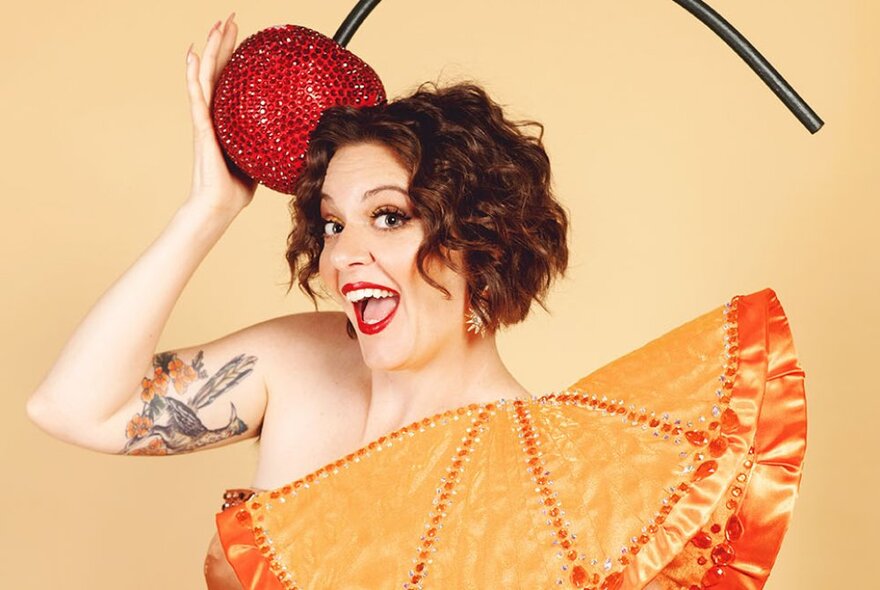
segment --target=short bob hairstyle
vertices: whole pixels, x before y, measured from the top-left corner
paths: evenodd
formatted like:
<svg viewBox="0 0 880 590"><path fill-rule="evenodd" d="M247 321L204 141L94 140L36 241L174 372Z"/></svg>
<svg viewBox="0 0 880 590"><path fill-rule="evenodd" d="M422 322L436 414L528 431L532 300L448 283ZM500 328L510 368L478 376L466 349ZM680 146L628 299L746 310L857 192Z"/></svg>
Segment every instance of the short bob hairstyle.
<svg viewBox="0 0 880 590"><path fill-rule="evenodd" d="M318 274L319 259L323 246L323 223L320 213L320 196L327 167L336 150L349 144L376 143L387 146L410 172L409 195L416 219L424 225L425 238L417 254L416 267L425 281L448 296L449 292L426 273L425 264L435 258L465 277L470 306L490 331L525 320L534 299L543 307L546 294L553 279L564 274L568 260L566 212L552 195L550 163L542 142L543 126L531 121L511 121L481 87L469 82L441 88L426 82L410 96L368 108L336 107L326 110L311 136L302 173L296 184L290 207L293 223L286 256L291 272L290 289L295 282L317 304L312 281ZM450 258L450 251L460 251L463 269ZM536 127L537 135L526 133Z"/></svg>

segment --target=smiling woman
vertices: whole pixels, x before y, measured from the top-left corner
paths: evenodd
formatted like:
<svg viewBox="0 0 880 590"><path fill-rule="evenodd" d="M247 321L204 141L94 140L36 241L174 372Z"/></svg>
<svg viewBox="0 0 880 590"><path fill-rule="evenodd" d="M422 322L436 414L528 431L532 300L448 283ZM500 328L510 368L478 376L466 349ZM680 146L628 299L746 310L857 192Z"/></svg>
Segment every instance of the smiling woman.
<svg viewBox="0 0 880 590"><path fill-rule="evenodd" d="M541 304L553 279L563 273L568 262L567 215L550 190L550 162L539 136L528 133L531 129L542 131L540 123L508 121L501 108L476 84L462 84L442 89L426 83L414 95L371 108L338 107L327 110L311 135L304 171L295 188L294 221L287 256L294 280L313 298L312 279L327 268L319 268L327 238L337 243L343 227L326 206L333 201L334 185L355 178L361 181L351 202L363 205L362 217L380 221L380 229L406 230L415 250L415 264L424 280L445 295L451 295L426 270L427 263L440 263L465 279L467 306L488 332L525 320L534 300ZM364 171L375 174L365 183ZM377 203L379 195L388 200ZM381 227L389 220L394 225Z"/></svg>
<svg viewBox="0 0 880 590"><path fill-rule="evenodd" d="M208 102L219 73L232 56L236 28L231 18L212 27L202 60L189 51L186 71L196 135L192 193L159 238L102 297L77 329L27 406L31 419L53 435L88 448L126 455L168 455L210 448L259 435L260 455L252 489L227 490L205 569L210 589L429 588L569 588L597 590L761 587L766 579L787 526L798 485L805 433L802 375L783 310L771 290L736 297L554 394L533 397L512 375L497 352L496 332L524 320L568 265L567 215L552 193L550 167L537 123L511 121L479 85L423 86L411 95L365 108L330 107L312 132L291 208L293 223L286 255L294 282L314 300L321 291L341 305L342 311L297 314L270 319L200 346L156 353L156 341L182 289L208 251L253 197L256 184L226 163L215 135Z"/></svg>

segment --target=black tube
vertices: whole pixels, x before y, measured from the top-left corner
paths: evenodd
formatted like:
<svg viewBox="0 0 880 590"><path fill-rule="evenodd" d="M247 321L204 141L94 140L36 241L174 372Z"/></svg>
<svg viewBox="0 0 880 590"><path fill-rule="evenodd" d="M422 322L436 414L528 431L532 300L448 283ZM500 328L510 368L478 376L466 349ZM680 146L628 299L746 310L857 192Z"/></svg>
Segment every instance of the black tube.
<svg viewBox="0 0 880 590"><path fill-rule="evenodd" d="M748 40L717 12L701 0L673 0L702 22L726 42L770 88L811 133L815 133L825 124L822 120ZM381 0L359 0L337 31L333 40L345 47L360 25Z"/></svg>
<svg viewBox="0 0 880 590"><path fill-rule="evenodd" d="M752 46L746 38L742 35L721 16L710 7L700 0L673 0L700 20L725 41L752 69L770 88L811 133L815 133L825 124L810 107L759 52Z"/></svg>
<svg viewBox="0 0 880 590"><path fill-rule="evenodd" d="M338 29L333 38L338 44L344 47L346 46L363 21L381 0L360 0L351 11Z"/></svg>

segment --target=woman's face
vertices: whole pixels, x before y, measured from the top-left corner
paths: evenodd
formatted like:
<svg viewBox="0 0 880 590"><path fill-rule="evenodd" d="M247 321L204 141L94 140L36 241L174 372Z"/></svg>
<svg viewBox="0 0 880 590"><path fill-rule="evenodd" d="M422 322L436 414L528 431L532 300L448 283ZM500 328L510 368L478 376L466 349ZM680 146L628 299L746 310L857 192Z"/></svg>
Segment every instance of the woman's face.
<svg viewBox="0 0 880 590"><path fill-rule="evenodd" d="M416 255L425 235L422 222L417 218L408 194L409 172L398 160L389 148L377 143L362 143L345 146L337 150L329 163L324 180L321 203L321 216L324 221L324 247L320 257L319 272L327 290L342 306L356 330L365 363L372 369L389 370L416 369L435 358L439 352L467 338L464 322L466 284L462 277L437 260L425 265L429 275L449 291L450 299L422 278L416 267Z"/></svg>

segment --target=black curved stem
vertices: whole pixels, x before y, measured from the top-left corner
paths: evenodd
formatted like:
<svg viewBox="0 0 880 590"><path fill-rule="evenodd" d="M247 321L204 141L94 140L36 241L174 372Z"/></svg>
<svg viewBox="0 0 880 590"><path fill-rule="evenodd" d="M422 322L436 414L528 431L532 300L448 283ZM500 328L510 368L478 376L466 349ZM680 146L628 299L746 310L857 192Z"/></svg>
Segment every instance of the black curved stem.
<svg viewBox="0 0 880 590"><path fill-rule="evenodd" d="M338 29L333 38L340 45L344 47L348 44L351 38L364 20L381 0L359 0L355 7L351 11Z"/></svg>
<svg viewBox="0 0 880 590"><path fill-rule="evenodd" d="M818 116L778 72L742 34L712 8L700 0L673 0L702 22L726 42L770 88L811 133L817 132L825 123ZM337 31L333 40L345 47L362 22L381 0L359 0Z"/></svg>
<svg viewBox="0 0 880 590"><path fill-rule="evenodd" d="M773 67L749 42L749 41L713 9L700 0L673 0L706 25L726 42L752 69L770 88L811 133L815 133L825 124L822 120Z"/></svg>

